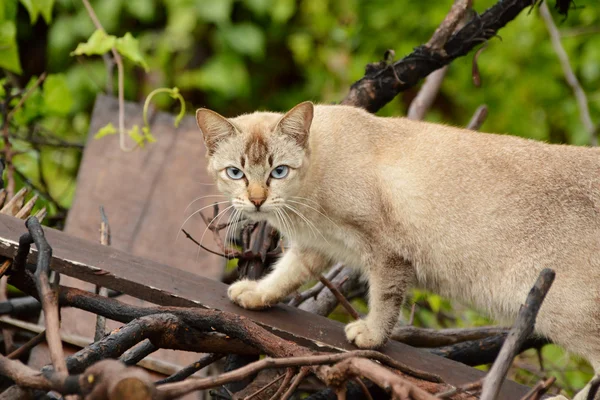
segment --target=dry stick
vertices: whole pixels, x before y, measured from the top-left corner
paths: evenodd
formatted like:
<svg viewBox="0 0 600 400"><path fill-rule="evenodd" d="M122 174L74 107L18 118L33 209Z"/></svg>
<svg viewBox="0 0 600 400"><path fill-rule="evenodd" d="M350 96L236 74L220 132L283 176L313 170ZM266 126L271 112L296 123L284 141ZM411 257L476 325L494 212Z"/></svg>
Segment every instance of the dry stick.
<svg viewBox="0 0 600 400"><path fill-rule="evenodd" d="M119 130L120 146L121 150L128 152L132 151L138 147L137 145L128 148L125 143L125 114L124 107L125 109L124 98L124 71L123 62L121 56L114 46L111 50L114 62L117 66L118 80L118 92L119 114ZM88 0L82 0L85 7L96 28L102 32L106 33L95 12Z"/></svg>
<svg viewBox="0 0 600 400"><path fill-rule="evenodd" d="M428 75L417 95L410 104L407 116L408 119L415 120L422 120L436 98L448 70L448 66L444 66Z"/></svg>
<svg viewBox="0 0 600 400"><path fill-rule="evenodd" d="M14 216L17 218L22 219L26 216L28 216L33 208L39 196L38 194L35 194Z"/></svg>
<svg viewBox="0 0 600 400"><path fill-rule="evenodd" d="M459 24L466 14L467 10L471 8L472 4L472 0L456 0L445 18L436 30L429 41L426 46L433 50L443 50L444 46Z"/></svg>
<svg viewBox="0 0 600 400"><path fill-rule="evenodd" d="M390 338L415 347L419 347L432 348L446 346L468 341L478 340L507 333L508 328L493 326L488 326L472 328L456 328L442 329L422 328L411 326L397 326L392 332Z"/></svg>
<svg viewBox="0 0 600 400"><path fill-rule="evenodd" d="M13 210L14 207L15 209L16 204L23 200L28 191L26 187L24 187L18 191L4 206L0 211L3 214L14 215Z"/></svg>
<svg viewBox="0 0 600 400"><path fill-rule="evenodd" d="M102 245L109 246L111 239L110 226L106 214L102 205L99 207L101 219L100 230L100 242ZM100 340L106 333L106 318L98 314L96 320L94 339L94 341ZM107 289L96 285L95 288L95 293L103 297L107 297L108 293Z"/></svg>
<svg viewBox="0 0 600 400"><path fill-rule="evenodd" d="M306 300L312 297L313 298L317 296L321 292L325 286L322 282L318 282L310 288L298 294L293 298L289 301L288 305L296 307ZM324 276L330 281L336 277L344 268L343 264L338 263Z"/></svg>
<svg viewBox="0 0 600 400"><path fill-rule="evenodd" d="M293 393L299 385L304 378L308 375L309 371L310 370L306 367L302 367L294 379L289 387L286 391L281 397L281 400L287 400Z"/></svg>
<svg viewBox="0 0 600 400"><path fill-rule="evenodd" d="M373 400L373 398L371 395L371 394L366 386L360 377L356 377L355 376L354 381L360 388L365 396L366 399L369 400Z"/></svg>
<svg viewBox="0 0 600 400"><path fill-rule="evenodd" d="M580 115L580 119L582 123L589 135L589 141L592 146L598 146L597 132L598 130L591 119L587 97L576 76L571 67L568 56L560 40L560 34L553 20L547 5L547 1L542 1L539 7L541 16L544 21L550 36L553 48L558 57L566 79L573 91L578 104Z"/></svg>
<svg viewBox="0 0 600 400"><path fill-rule="evenodd" d="M10 100L12 98L7 91L5 109L3 112L4 116L3 126L4 152L5 156L7 176L7 193L9 198L13 197L15 188L15 181L14 177L15 171L13 160L14 153L12 148L12 144L10 141L10 134L9 132L10 122L14 114L24 103L35 90L43 81L46 77L46 71L40 75L40 76L31 88L30 88L23 94L15 107L9 112L7 111L9 106Z"/></svg>
<svg viewBox="0 0 600 400"><path fill-rule="evenodd" d="M42 305L46 328L46 336L52 362L57 372L67 374L67 369L60 334L60 322L59 317L57 292L50 287L48 276L50 272L49 267L50 261L52 257L52 249L46 240L41 226L36 217L29 217L25 223L30 233L21 237L30 245L27 248L27 254L32 241L36 246L38 251L37 260L37 267L34 275L36 286Z"/></svg>
<svg viewBox="0 0 600 400"><path fill-rule="evenodd" d="M484 380L481 398L481 400L495 400L497 397L508 370L514 358L523 344L529 336L533 333L536 317L541 305L553 282L555 277L555 271L546 268L542 270L535 284L528 294L525 304L521 307L516 321L514 325L511 329L492 367Z"/></svg>
<svg viewBox="0 0 600 400"><path fill-rule="evenodd" d="M172 375L156 382L157 385L176 382L181 381L187 378L203 368L211 364L224 357L226 355L222 354L215 353L213 354L209 354L203 357L197 361L185 367L179 371Z"/></svg>
<svg viewBox="0 0 600 400"><path fill-rule="evenodd" d="M407 118L414 120L422 120L436 98L449 67L447 65L428 75L425 81L417 95L411 103L408 111ZM429 42L425 45L434 51L443 51L443 48L451 34L457 29L461 21L463 21L467 11L471 8L472 0L456 0L451 9L443 21L436 30Z"/></svg>
<svg viewBox="0 0 600 400"><path fill-rule="evenodd" d="M447 391L436 394L436 398L443 398L441 399L450 398L457 394L471 391L480 390L483 382L480 378L480 380L447 390Z"/></svg>
<svg viewBox="0 0 600 400"><path fill-rule="evenodd" d="M275 359L271 358L267 358L257 361L235 370L220 375L215 377L210 377L163 385L158 390L167 398L175 398L196 390L205 389L236 381L268 368L275 368L301 366L313 366L327 364L350 358L364 357L379 361L399 370L404 372L405 366L390 358L376 351L364 350L350 351L352 352L320 355L312 355L293 357L279 358ZM422 379L424 378L432 381L437 380L439 383L439 378L428 373L420 372L416 374L411 370L410 374ZM369 360L369 365L379 365Z"/></svg>
<svg viewBox="0 0 600 400"><path fill-rule="evenodd" d="M294 375L294 369L292 368L287 368L284 380L278 389L273 396L271 396L270 400L280 400L282 394L286 388L287 388L291 381Z"/></svg>
<svg viewBox="0 0 600 400"><path fill-rule="evenodd" d="M328 385L340 387L347 380L354 377L363 377L368 379L380 387L391 393L393 399L433 400L437 400L437 398L421 389L383 366L362 358L351 358L342 361L331 367L321 367L324 375L330 377L330 381L326 382Z"/></svg>
<svg viewBox="0 0 600 400"><path fill-rule="evenodd" d="M244 397L244 400L249 400L257 396L264 391L278 382L286 376L286 374L281 374L278 376L273 380L248 396Z"/></svg>
<svg viewBox="0 0 600 400"><path fill-rule="evenodd" d="M521 398L521 400L535 400L540 399L542 395L546 393L549 388L553 385L557 378L554 377L547 378L549 379L539 381L534 387L532 387L530 391Z"/></svg>
<svg viewBox="0 0 600 400"><path fill-rule="evenodd" d="M209 252L209 253L228 259L238 258L239 254L235 253L224 254L216 252L206 247L200 243L194 238L184 229L182 229L182 231L187 238L204 250Z"/></svg>
<svg viewBox="0 0 600 400"><path fill-rule="evenodd" d="M27 342L6 356L9 359L17 359L21 357L25 353L34 347L41 343L45 341L46 335L46 331L44 330L35 336Z"/></svg>
<svg viewBox="0 0 600 400"><path fill-rule="evenodd" d="M466 128L472 130L478 130L482 126L486 119L488 114L488 109L487 105L483 104L478 107L472 117Z"/></svg>
<svg viewBox="0 0 600 400"><path fill-rule="evenodd" d="M360 319L360 316L356 310L352 306L341 292L327 279L321 275L319 279L321 283L329 289L334 295L340 303L346 310L354 319Z"/></svg>

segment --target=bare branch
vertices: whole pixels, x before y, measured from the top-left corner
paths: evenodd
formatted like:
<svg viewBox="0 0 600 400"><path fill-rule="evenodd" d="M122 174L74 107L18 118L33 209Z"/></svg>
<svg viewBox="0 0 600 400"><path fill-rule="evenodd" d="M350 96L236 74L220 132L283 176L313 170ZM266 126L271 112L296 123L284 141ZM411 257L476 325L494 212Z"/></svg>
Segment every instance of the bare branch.
<svg viewBox="0 0 600 400"><path fill-rule="evenodd" d="M553 20L547 5L547 1L542 1L539 7L541 16L544 21L549 33L554 50L558 57L566 79L573 91L578 104L580 115L580 119L589 136L589 143L593 146L598 146L598 141L597 137L598 131L598 127L596 127L591 119L587 97L576 76L572 68L567 54L560 40L560 34Z"/></svg>
<svg viewBox="0 0 600 400"><path fill-rule="evenodd" d="M481 398L481 400L496 400L502 383L515 356L524 342L533 333L536 318L543 301L551 286L555 277L555 272L550 269L544 269L541 272L535 284L528 295L524 305L520 309L518 317L505 342L497 358L484 381Z"/></svg>

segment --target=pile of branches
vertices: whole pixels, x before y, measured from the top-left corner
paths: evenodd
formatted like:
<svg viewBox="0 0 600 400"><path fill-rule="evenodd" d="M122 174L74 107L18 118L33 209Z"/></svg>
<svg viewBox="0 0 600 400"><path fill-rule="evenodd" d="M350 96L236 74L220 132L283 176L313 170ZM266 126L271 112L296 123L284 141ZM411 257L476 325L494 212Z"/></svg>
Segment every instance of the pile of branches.
<svg viewBox="0 0 600 400"><path fill-rule="evenodd" d="M451 387L435 375L409 367L376 351L353 351L342 353L322 353L281 338L244 317L222 311L177 307L136 307L115 299L120 294L101 288L94 293L60 285L58 274L49 269L53 248L46 240L39 222L43 214L27 218L26 231L20 239L18 252L14 258L1 260L0 275L6 275L10 284L24 293L26 297L0 300L0 324L5 328L26 329L7 316L44 312L44 326L12 351L0 356L0 373L3 377L0 399L55 398L56 394L93 399L172 399L200 390L215 389L211 393L215 398L286 399L299 393L309 393L312 400L335 398L456 399L479 398L488 400L495 399L515 355L527 348L540 348L546 341L531 337L537 312L554 278L553 271L544 270L535 284L513 328L509 329L487 327L476 329L433 331L411 327L397 327L392 338L415 346L428 347L432 353L472 365L494 363L486 378L460 387ZM376 111L401 91L413 86L421 79L484 42L524 9L534 6L530 0L504 0L480 15L470 10L470 0L458 0L429 42L398 62L383 61L368 66L364 77L355 83L343 102ZM265 273L282 250L278 233L264 223L250 224L241 229L238 249L231 248L221 236L228 224L213 224L220 211L215 205L213 217L202 216L218 243L221 257L238 260L238 270L222 277L227 283L239 277L259 278ZM340 303L352 318L360 317L347 300L366 295L366 289L351 269L337 264L311 288L287 299L288 304L327 317ZM75 307L98 315L96 335L93 342L71 356L65 357L63 346L64 337L59 330L61 307ZM156 382L140 364L159 348L192 351L203 354L196 362ZM52 363L38 371L23 364L31 349L45 341L48 346ZM427 81L415 99L412 118L420 119L436 94L435 82ZM203 378L193 377L194 373L225 358L224 372ZM544 377L523 399L538 399L555 381ZM482 106L475 114L468 128L477 129L484 120L487 109ZM106 318L123 323L123 327L104 335ZM11 214L25 217L31 212L13 202ZM103 217L101 241L109 245L108 222ZM32 244L37 248L37 260L34 265L27 260Z"/></svg>

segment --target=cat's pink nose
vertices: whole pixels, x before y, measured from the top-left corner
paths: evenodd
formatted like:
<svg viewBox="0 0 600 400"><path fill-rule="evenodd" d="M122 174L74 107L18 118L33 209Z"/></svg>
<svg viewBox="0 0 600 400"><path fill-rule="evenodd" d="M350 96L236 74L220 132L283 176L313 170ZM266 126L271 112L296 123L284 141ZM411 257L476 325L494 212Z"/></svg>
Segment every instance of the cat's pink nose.
<svg viewBox="0 0 600 400"><path fill-rule="evenodd" d="M263 197L250 197L250 199L249 200L255 205L258 210L265 201L266 199Z"/></svg>

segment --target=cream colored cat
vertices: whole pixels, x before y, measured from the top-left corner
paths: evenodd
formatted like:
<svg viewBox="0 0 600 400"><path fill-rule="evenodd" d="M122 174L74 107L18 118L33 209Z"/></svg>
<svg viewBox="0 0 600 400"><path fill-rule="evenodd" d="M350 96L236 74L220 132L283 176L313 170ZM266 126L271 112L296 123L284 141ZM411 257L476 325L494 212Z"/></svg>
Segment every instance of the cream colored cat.
<svg viewBox="0 0 600 400"><path fill-rule="evenodd" d="M556 270L556 279L538 315L536 330L572 352L585 357L600 371L600 150L566 145L551 145L510 136L479 133L461 129L400 118L379 118L361 109L346 106L316 105L305 101L285 114L258 112L229 119L207 109L197 110L197 121L208 149L208 168L222 193L229 196L235 208L252 220L266 220L290 238L293 244L268 275L259 281L242 280L230 286L228 296L243 308L258 309L273 305L337 261L359 268L369 278L369 316L346 326L346 338L361 348L377 348L385 343L398 318L408 286L417 285L449 297L469 303L500 320L513 321L540 271L547 267Z"/></svg>

